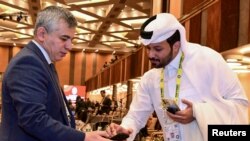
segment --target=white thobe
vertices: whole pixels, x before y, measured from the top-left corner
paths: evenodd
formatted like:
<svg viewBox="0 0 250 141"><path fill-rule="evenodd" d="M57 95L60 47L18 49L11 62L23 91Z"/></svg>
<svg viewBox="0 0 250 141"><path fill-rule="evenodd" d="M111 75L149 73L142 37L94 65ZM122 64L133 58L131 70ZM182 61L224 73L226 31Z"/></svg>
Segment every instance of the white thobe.
<svg viewBox="0 0 250 141"><path fill-rule="evenodd" d="M235 73L229 68L220 54L209 48L201 46L197 44L185 43L186 48L181 48L185 56L184 60L182 64L183 70L181 81L179 99L187 99L193 103L193 114L195 120L187 124L180 124L180 128L182 139L184 141L207 141L208 133L208 124L248 124L248 100L244 91ZM140 129L144 127L149 117L152 113L155 110L162 127L164 126L163 115L164 113L161 106L160 79L161 69L151 69L142 76L141 81L136 93L133 98L128 114L123 118L121 126L128 128L132 128L134 131L128 140L132 141ZM176 73L180 58L180 52L171 63L164 70L164 92L166 98L175 96L176 78ZM184 110L186 105L179 101L179 107ZM165 138L165 132L163 133Z"/></svg>

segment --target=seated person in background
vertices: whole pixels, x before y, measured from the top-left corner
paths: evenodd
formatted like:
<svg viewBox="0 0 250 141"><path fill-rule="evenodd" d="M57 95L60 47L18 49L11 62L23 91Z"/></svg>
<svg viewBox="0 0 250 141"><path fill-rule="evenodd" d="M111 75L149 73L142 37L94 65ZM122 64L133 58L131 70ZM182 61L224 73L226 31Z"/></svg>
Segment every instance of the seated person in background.
<svg viewBox="0 0 250 141"><path fill-rule="evenodd" d="M68 102L69 107L73 114L74 112L75 114L75 108L73 104L71 99L69 99Z"/></svg>

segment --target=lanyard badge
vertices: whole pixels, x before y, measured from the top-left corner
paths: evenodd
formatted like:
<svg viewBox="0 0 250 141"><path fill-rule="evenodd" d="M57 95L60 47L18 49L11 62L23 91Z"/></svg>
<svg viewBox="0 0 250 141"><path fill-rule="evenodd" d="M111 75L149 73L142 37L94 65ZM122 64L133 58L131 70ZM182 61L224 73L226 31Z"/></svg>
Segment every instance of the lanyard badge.
<svg viewBox="0 0 250 141"><path fill-rule="evenodd" d="M176 88L174 102L177 104L178 103L180 88L182 74L183 72L182 67L182 63L184 59L184 54L183 51L180 59L179 66L177 73L176 82ZM164 67L161 72L160 81L160 85L161 101L161 105L163 109L166 109L166 102L164 100Z"/></svg>
<svg viewBox="0 0 250 141"><path fill-rule="evenodd" d="M164 67L161 72L160 83L161 102L162 109L163 113L163 118L165 122L163 128L164 126L165 135L165 139L168 141L181 141L181 137L179 125L177 122L175 122L166 115L166 110L174 114L176 111L180 110L177 104L178 103L180 88L182 73L183 73L182 68L182 63L184 59L184 54L183 51L180 59L179 66L177 73L176 82L176 88L175 95L174 99L165 99L164 96Z"/></svg>

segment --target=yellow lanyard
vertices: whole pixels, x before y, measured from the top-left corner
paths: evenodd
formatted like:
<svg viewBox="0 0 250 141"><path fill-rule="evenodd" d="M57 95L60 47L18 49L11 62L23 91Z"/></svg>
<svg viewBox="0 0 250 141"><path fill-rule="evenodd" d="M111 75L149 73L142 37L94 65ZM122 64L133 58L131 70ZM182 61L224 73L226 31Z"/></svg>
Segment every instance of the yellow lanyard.
<svg viewBox="0 0 250 141"><path fill-rule="evenodd" d="M174 101L177 103L179 98L180 87L182 74L183 70L182 69L182 63L184 59L184 54L183 51L180 59L179 64L179 65L177 73L176 82L176 89ZM163 102L164 96L164 67L161 72L160 84L161 100L162 107L165 108L165 102Z"/></svg>

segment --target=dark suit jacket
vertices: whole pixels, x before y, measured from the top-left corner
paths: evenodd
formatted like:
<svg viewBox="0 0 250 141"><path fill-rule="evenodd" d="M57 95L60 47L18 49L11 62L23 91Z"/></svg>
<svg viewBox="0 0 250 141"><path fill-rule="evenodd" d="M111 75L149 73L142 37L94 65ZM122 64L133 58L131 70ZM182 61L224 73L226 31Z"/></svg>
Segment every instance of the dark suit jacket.
<svg viewBox="0 0 250 141"><path fill-rule="evenodd" d="M41 51L39 49L32 41L27 46L20 51L10 62L3 78L2 93L2 121L0 129L0 141L83 141L85 134L74 129L75 123L71 112L71 122L69 125L63 101L66 97L61 94L59 85L53 76L53 72L51 71L47 62Z"/></svg>
<svg viewBox="0 0 250 141"><path fill-rule="evenodd" d="M109 114L109 113L111 110L112 100L110 98L106 97L105 97L102 103L101 113L102 112L101 114L105 113L108 114Z"/></svg>

